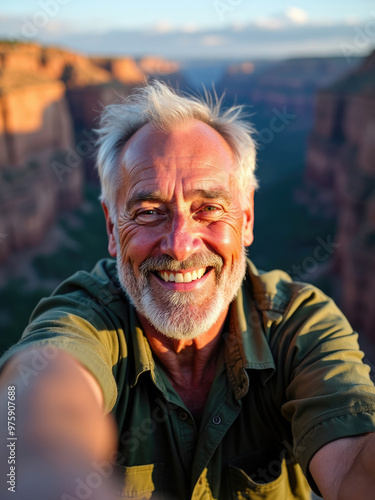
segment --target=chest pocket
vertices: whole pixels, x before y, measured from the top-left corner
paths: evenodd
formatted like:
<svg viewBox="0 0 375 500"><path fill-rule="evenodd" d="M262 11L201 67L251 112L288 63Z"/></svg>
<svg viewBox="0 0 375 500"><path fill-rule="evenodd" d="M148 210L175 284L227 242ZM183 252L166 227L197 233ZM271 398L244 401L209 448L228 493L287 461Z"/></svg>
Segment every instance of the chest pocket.
<svg viewBox="0 0 375 500"><path fill-rule="evenodd" d="M228 464L228 484L230 491L228 498L235 500L311 500L311 491L304 476L298 465L290 463L290 458L287 458L289 465L287 465L286 458L279 455L270 456L267 452L268 458L267 462L261 460L255 468L253 463L249 469L249 465L254 459L254 454L248 457L243 457Z"/></svg>
<svg viewBox="0 0 375 500"><path fill-rule="evenodd" d="M162 493L163 487L163 474L164 464L160 463L147 465L127 467L116 465L115 472L117 483L116 497L120 499L139 500L165 500Z"/></svg>

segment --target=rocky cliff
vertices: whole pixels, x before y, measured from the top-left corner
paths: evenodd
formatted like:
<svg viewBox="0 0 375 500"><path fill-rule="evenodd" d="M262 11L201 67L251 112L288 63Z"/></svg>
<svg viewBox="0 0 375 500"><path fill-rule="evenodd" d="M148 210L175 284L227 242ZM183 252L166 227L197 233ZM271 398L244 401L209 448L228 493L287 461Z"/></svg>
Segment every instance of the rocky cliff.
<svg viewBox="0 0 375 500"><path fill-rule="evenodd" d="M0 262L4 262L10 253L39 242L48 227L61 209L75 206L81 202L85 167L87 171L92 170L93 137L91 129L102 106L114 102L121 95L127 95L136 83L145 82L145 75L135 62L129 58L113 61L106 65L99 61L94 61L82 55L51 47L42 47L36 44L0 43Z"/></svg>
<svg viewBox="0 0 375 500"><path fill-rule="evenodd" d="M178 64L158 58L147 57L138 61L128 57L112 58L91 58L55 47L43 47L37 44L13 43L0 42L0 263L5 261L10 253L39 242L48 227L61 209L75 206L81 202L84 179L97 179L93 168L94 158L94 135L92 131L97 117L103 106L116 102L130 93L136 85L140 85L157 75L176 84L182 79Z"/></svg>
<svg viewBox="0 0 375 500"><path fill-rule="evenodd" d="M52 158L56 152L73 145L73 127L65 93L64 83L49 76L48 71L41 71L41 49L37 46L24 46L16 49L5 44L0 47L1 52L0 63L0 145L0 233L2 237L0 241L0 261L4 261L10 253L40 241L49 225L60 209L77 205L81 199L82 181L81 171L78 167L64 183L59 183L51 167Z"/></svg>
<svg viewBox="0 0 375 500"><path fill-rule="evenodd" d="M336 240L339 245L337 249L337 266L342 282L342 306L354 326L375 342L374 324L375 320L374 298L375 294L375 109L375 50L363 63L360 67L333 85L318 93L316 105L314 126L309 142L306 175L309 182L318 186L322 196L330 193L333 201L337 207L338 224Z"/></svg>

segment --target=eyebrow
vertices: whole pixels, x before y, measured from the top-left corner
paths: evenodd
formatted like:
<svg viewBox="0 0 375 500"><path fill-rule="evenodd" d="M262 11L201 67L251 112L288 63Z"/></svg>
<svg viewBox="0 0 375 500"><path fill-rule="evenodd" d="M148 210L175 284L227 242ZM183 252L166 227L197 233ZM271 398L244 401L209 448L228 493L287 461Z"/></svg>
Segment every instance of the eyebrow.
<svg viewBox="0 0 375 500"><path fill-rule="evenodd" d="M145 201L152 202L166 203L168 201L166 197L162 195L160 191L151 192L149 191L141 191L134 194L126 203L126 210L129 211L137 204ZM196 189L188 193L188 197L198 196L205 199L214 200L222 200L229 204L232 200L232 195L226 190L222 188L218 188L210 190L202 189Z"/></svg>
<svg viewBox="0 0 375 500"><path fill-rule="evenodd" d="M129 211L136 205L139 203L146 201L153 202L159 202L164 203L168 200L163 196L162 195L160 191L151 192L147 191L141 191L136 193L132 196L130 198L126 203L126 210Z"/></svg>

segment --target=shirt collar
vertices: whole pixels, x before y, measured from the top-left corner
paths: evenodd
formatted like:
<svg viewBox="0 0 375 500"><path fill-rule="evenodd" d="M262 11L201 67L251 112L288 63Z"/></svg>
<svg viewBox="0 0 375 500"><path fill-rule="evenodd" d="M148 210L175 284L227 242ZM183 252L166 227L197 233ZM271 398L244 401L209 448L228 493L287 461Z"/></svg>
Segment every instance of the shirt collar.
<svg viewBox="0 0 375 500"><path fill-rule="evenodd" d="M235 300L231 305L228 331L224 332L225 346L225 358L228 377L233 389L236 399L240 399L245 396L249 388L249 375L248 370L259 370L262 382L264 386L275 371L275 363L263 329L262 313L256 308L256 304L249 294L248 290L243 286L239 291Z"/></svg>

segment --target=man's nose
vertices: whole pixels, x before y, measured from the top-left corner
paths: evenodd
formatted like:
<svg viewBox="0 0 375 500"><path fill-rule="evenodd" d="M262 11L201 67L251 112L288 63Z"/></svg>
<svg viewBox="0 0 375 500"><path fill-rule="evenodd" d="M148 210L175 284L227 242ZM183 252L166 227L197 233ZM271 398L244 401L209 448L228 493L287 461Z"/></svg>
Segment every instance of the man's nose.
<svg viewBox="0 0 375 500"><path fill-rule="evenodd" d="M182 216L175 216L166 230L161 242L160 248L163 253L169 255L175 260L180 261L184 261L191 255L202 249L203 244L201 238L198 236L194 227L198 223Z"/></svg>

